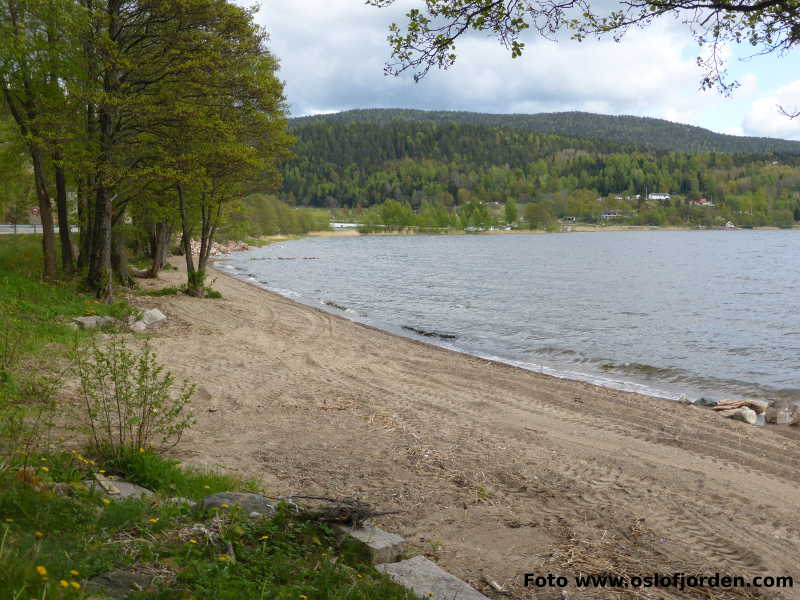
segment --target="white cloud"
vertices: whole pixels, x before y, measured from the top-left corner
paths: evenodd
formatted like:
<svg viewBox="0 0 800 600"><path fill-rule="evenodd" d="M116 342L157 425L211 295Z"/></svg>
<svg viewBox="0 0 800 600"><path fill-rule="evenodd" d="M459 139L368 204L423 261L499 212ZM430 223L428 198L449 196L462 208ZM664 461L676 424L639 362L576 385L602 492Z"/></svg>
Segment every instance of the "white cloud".
<svg viewBox="0 0 800 600"><path fill-rule="evenodd" d="M793 119L788 118L781 109L791 113L800 112L800 80L797 80L753 101L751 106L742 123L742 129L748 135L783 138L800 140L800 117Z"/></svg>
<svg viewBox="0 0 800 600"><path fill-rule="evenodd" d="M408 77L394 78L383 75L383 65L390 53L386 37L389 23L403 23L405 12L423 0L402 0L389 9L377 9L352 0L304 0L300 2L262 0L262 11L258 19L270 32L272 49L281 60L289 104L294 115L373 107L402 107L448 110L465 110L500 113L578 110L615 114L632 114L702 124L704 111L710 112L719 99L717 93L697 91L702 73L695 64L696 48L688 31L679 22L661 21L643 30L632 30L619 45L611 40L576 42L564 39L558 44L535 38L528 39L524 57L515 60L493 39L473 34L458 42L458 63L447 72L433 70L417 85Z"/></svg>

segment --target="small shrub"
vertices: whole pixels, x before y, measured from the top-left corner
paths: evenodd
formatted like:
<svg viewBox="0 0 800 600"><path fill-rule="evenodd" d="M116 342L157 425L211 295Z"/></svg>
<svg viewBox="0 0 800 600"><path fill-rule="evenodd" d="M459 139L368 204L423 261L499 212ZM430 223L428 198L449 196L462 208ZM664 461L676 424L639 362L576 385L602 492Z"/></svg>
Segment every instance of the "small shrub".
<svg viewBox="0 0 800 600"><path fill-rule="evenodd" d="M77 354L77 368L81 385L81 391L94 445L113 452L136 451L149 447L167 448L177 444L184 430L193 423L193 418L185 409L194 391L194 387L184 383L180 389L174 390L175 378L157 362L152 349L146 344L138 354L130 350L121 338L114 338L105 348L94 346Z"/></svg>
<svg viewBox="0 0 800 600"><path fill-rule="evenodd" d="M155 297L170 296L179 294L180 290L176 287L167 287L162 289L147 291L142 293L142 295Z"/></svg>

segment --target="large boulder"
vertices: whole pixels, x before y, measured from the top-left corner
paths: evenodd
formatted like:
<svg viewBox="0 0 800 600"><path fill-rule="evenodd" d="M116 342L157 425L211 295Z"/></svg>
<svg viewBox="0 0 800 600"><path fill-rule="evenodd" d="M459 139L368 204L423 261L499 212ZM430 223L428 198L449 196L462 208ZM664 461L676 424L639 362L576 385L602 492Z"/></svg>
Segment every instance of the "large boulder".
<svg viewBox="0 0 800 600"><path fill-rule="evenodd" d="M139 320L144 323L147 328L151 327L162 322L168 318L157 308L153 308L144 311L142 318Z"/></svg>
<svg viewBox="0 0 800 600"><path fill-rule="evenodd" d="M739 420L752 425L756 424L758 420L758 414L752 409L744 406L742 407L717 412L722 416L736 420Z"/></svg>

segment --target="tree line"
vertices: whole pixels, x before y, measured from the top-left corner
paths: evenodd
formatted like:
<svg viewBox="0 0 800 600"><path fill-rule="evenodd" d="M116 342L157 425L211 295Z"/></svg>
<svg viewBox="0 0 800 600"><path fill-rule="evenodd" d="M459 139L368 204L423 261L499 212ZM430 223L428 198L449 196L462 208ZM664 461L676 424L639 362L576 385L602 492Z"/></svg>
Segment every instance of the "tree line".
<svg viewBox="0 0 800 600"><path fill-rule="evenodd" d="M601 222L604 213L615 210L624 214L617 218L658 224L707 224L710 217L755 225L790 225L800 214L800 157L710 152L697 153L642 150L600 140L577 139L477 125L421 123L402 121L383 123L346 123L314 121L291 129L297 138L296 159L283 165L284 184L281 194L287 202L313 206L354 208L362 212L389 199L408 206L414 214L430 213L428 206L440 206L447 210L475 203L506 203L509 198L522 205L541 202L554 217L575 217L588 222ZM648 202L648 196L655 192L669 193L669 202ZM702 208L694 203L707 200Z"/></svg>
<svg viewBox="0 0 800 600"><path fill-rule="evenodd" d="M131 284L125 237L131 223L151 239L152 277L157 273L174 230L179 230L186 259L189 292L202 296L204 273L214 235L230 211L245 195L277 189L280 178L279 162L289 156L292 139L287 132L283 87L276 75L278 62L266 47L266 33L254 23L252 11L221 0L0 0L0 89L3 97L0 117L0 172L24 189L4 191L6 205L30 192L35 196L43 232L44 278L57 278L59 249L63 273L81 272L88 288L105 301L113 300L115 284ZM193 237L200 238L201 248L196 264L189 245ZM70 225L80 227L78 244L73 243ZM59 224L57 241L53 225Z"/></svg>
<svg viewBox="0 0 800 600"><path fill-rule="evenodd" d="M475 125L493 128L512 129L581 139L602 140L633 148L690 152L721 152L728 153L800 155L800 141L771 138L737 136L722 134L698 127L652 118L623 115L605 115L574 111L568 112L529 114L492 114L458 111L428 111L408 109L356 109L338 113L294 118L289 121L291 127L299 127L317 122L326 122L339 124L356 123L386 124L392 122L422 122L440 125Z"/></svg>

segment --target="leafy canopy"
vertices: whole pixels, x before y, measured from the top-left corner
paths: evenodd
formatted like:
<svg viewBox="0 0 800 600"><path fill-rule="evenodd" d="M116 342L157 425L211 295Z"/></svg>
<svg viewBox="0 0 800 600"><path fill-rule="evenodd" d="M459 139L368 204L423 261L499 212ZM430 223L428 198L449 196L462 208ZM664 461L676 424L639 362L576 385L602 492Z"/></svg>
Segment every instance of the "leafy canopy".
<svg viewBox="0 0 800 600"><path fill-rule="evenodd" d="M386 64L387 73L396 75L410 69L417 81L426 75L432 66L445 70L456 62L456 39L471 31L486 33L496 38L510 50L513 58L521 56L526 45L521 40L522 33L530 29L547 38L565 30L572 31L574 39L581 40L587 36L610 34L618 41L631 26L647 26L659 17L672 16L688 25L696 41L711 48L710 58L697 60L705 70L702 87L720 86L724 91L731 91L737 85L727 81L720 49L725 42L748 43L758 49L758 53L784 53L800 43L800 2L796 0L619 0L608 9L588 0L424 0L424 7L409 10L405 29L393 23L388 38L392 51L392 61ZM384 7L394 4L397 0L366 0L370 6Z"/></svg>

